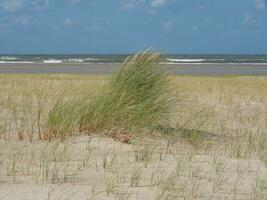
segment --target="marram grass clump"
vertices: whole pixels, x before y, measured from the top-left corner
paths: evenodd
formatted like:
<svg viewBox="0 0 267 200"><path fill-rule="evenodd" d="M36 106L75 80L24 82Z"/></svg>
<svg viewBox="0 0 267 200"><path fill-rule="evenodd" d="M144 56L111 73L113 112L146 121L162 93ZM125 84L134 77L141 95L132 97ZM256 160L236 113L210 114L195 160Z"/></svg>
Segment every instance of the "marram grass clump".
<svg viewBox="0 0 267 200"><path fill-rule="evenodd" d="M81 127L87 127L95 130L108 129L123 129L129 131L136 129L151 128L158 124L164 123L169 119L172 100L168 85L168 78L166 74L159 64L160 58L160 54L151 53L147 52L136 54L135 56L127 58L120 68L112 77L109 84L95 100L88 105L86 112L83 113L80 120Z"/></svg>
<svg viewBox="0 0 267 200"><path fill-rule="evenodd" d="M79 109L80 105L78 100L73 98L63 99L59 99L55 104L51 111L49 113L46 124L47 130L43 135L43 139L51 141L54 138L59 138L62 140L64 140L66 136L71 134L75 129L75 127L77 123L77 119L79 116Z"/></svg>
<svg viewBox="0 0 267 200"><path fill-rule="evenodd" d="M69 103L73 110L70 114L75 113L75 120L71 122L79 127L77 129L82 131L93 132L117 133L120 132L129 133L147 130L153 130L157 125L167 123L171 113L171 108L173 101L170 91L168 77L164 70L159 64L161 59L159 54L146 51L127 58L116 73L111 78L98 94L90 97L90 99L79 100L79 103ZM56 105L53 109L59 109ZM52 109L51 114L55 113ZM65 123L65 120L60 120L64 123ZM76 107L72 105L78 105ZM67 122L68 127L70 127Z"/></svg>

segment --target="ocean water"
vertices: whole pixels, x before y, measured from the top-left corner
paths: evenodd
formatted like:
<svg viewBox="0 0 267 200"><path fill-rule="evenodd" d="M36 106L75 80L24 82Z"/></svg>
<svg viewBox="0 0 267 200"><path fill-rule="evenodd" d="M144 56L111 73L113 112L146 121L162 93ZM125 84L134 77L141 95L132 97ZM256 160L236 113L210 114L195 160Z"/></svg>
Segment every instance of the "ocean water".
<svg viewBox="0 0 267 200"><path fill-rule="evenodd" d="M0 55L0 64L7 63L51 63L121 63L129 55L123 54L100 55L96 54L82 54L80 55L77 54L73 55ZM263 65L267 65L267 55L196 55L166 54L162 56L162 63L169 64L230 64L244 64Z"/></svg>

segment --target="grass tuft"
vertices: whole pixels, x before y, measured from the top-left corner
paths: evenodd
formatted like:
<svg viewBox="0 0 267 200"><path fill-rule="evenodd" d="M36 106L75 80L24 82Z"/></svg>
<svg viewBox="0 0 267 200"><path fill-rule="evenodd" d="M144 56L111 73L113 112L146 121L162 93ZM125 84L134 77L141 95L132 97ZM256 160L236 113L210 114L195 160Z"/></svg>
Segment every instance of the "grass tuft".
<svg viewBox="0 0 267 200"><path fill-rule="evenodd" d="M150 130L159 125L167 122L170 116L170 112L173 98L171 96L168 84L169 80L167 75L163 69L159 64L160 60L160 55L156 53L145 52L136 54L132 57L128 57L117 72L113 75L108 83L94 96L91 95L89 99L84 98L79 100L59 101L50 112L48 117L47 126L49 131L49 137L58 137L63 138L64 135L76 128L79 123L79 129L88 132L105 132L115 137L121 137L116 135L122 133L130 133L137 130ZM125 139L128 143L128 138L122 138L123 142Z"/></svg>
<svg viewBox="0 0 267 200"><path fill-rule="evenodd" d="M101 130L114 129L130 131L137 129L150 128L154 127L159 124L167 122L170 115L170 108L172 100L168 87L168 79L166 74L159 64L160 59L160 55L156 53L146 52L136 54L132 57L128 57L117 72L112 77L109 83L103 90L87 107L81 117L80 120L81 127L86 129Z"/></svg>
<svg viewBox="0 0 267 200"><path fill-rule="evenodd" d="M46 124L47 130L43 135L43 139L50 141L54 138L60 138L62 142L63 141L67 135L71 135L77 125L77 118L79 115L79 109L80 105L78 100L76 99L70 98L66 100L60 99L59 99L54 106L49 112Z"/></svg>

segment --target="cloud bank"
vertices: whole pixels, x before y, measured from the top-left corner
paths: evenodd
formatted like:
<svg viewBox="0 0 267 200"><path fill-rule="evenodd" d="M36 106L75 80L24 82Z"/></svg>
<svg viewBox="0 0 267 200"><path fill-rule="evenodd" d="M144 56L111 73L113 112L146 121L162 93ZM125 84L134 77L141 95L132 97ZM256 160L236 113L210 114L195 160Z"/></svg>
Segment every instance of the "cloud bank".
<svg viewBox="0 0 267 200"><path fill-rule="evenodd" d="M0 7L6 12L8 12L10 13L18 11L24 8L29 8L35 10L42 10L48 8L49 4L49 0L4 0L0 3Z"/></svg>
<svg viewBox="0 0 267 200"><path fill-rule="evenodd" d="M25 3L25 0L5 0L1 3L1 7L2 7L4 11L9 12L14 12L18 10L22 9Z"/></svg>
<svg viewBox="0 0 267 200"><path fill-rule="evenodd" d="M257 8L262 10L265 9L266 9L267 4L267 0L254 0L255 3Z"/></svg>

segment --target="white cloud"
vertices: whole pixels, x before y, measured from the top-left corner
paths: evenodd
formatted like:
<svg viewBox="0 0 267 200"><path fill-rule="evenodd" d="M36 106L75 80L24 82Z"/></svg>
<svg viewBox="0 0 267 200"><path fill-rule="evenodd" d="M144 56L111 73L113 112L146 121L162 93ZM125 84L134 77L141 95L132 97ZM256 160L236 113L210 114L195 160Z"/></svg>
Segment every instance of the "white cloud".
<svg viewBox="0 0 267 200"><path fill-rule="evenodd" d="M166 4L167 2L167 0L152 0L150 4L150 6L155 8L156 7L160 7Z"/></svg>
<svg viewBox="0 0 267 200"><path fill-rule="evenodd" d="M267 5L266 6L267 2L266 0L254 0L255 3L257 8L263 10L261 9L265 9Z"/></svg>
<svg viewBox="0 0 267 200"><path fill-rule="evenodd" d="M4 0L3 2L2 0L1 7L7 12L14 12L18 10L22 9L25 3L25 0Z"/></svg>
<svg viewBox="0 0 267 200"><path fill-rule="evenodd" d="M137 9L146 10L148 13L153 14L156 12L156 9L166 5L166 4L170 3L177 2L177 0L121 0L121 9L126 11L128 10Z"/></svg>
<svg viewBox="0 0 267 200"><path fill-rule="evenodd" d="M124 10L128 10L139 7L144 3L144 0L125 0L121 1L121 8Z"/></svg>
<svg viewBox="0 0 267 200"><path fill-rule="evenodd" d="M130 3L132 2L129 2L122 4L121 8L124 10L129 10L133 8L134 8L134 4Z"/></svg>
<svg viewBox="0 0 267 200"><path fill-rule="evenodd" d="M49 4L49 0L36 0L32 1L32 7L37 10L42 10L48 8Z"/></svg>
<svg viewBox="0 0 267 200"><path fill-rule="evenodd" d="M36 10L42 10L48 8L49 2L49 0L3 0L0 4L0 5L5 12L14 12L22 9L27 6L28 8Z"/></svg>

